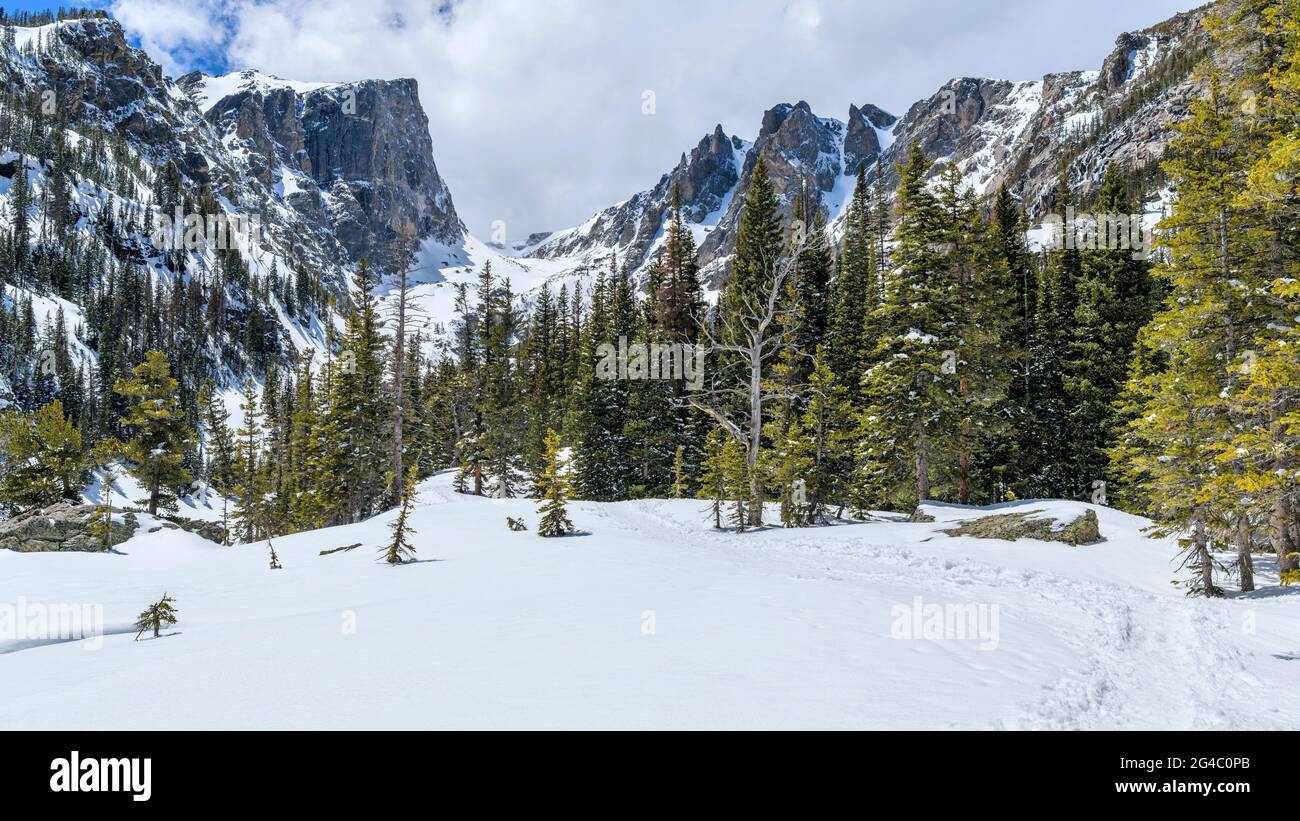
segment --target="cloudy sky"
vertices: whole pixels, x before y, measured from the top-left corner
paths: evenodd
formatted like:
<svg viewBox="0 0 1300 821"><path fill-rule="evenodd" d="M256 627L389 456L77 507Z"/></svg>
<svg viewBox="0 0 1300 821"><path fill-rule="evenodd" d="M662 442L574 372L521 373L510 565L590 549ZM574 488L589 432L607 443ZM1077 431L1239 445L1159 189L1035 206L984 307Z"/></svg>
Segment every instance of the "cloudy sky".
<svg viewBox="0 0 1300 821"><path fill-rule="evenodd" d="M436 161L471 232L486 237L494 220L504 220L511 241L532 231L565 228L651 185L718 122L729 133L753 139L764 110L779 102L807 100L819 115L845 119L849 104L871 102L898 114L957 74L1030 80L1050 71L1098 67L1119 32L1144 27L1198 4L1192 0L618 0L113 0L113 13L174 77L196 68L215 72L254 67L285 78L322 81L415 77L429 118Z"/></svg>

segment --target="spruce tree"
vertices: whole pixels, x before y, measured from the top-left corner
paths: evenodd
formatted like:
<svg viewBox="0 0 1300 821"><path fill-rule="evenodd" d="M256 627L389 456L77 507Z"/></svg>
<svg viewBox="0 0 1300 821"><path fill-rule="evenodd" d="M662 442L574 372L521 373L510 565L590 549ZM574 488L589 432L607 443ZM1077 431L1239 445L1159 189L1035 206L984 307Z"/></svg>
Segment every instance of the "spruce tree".
<svg viewBox="0 0 1300 821"><path fill-rule="evenodd" d="M1077 290L1068 357L1064 363L1064 386L1070 412L1071 484L1062 489L1077 497L1099 482L1114 483L1107 456L1118 434L1115 404L1127 376L1138 333L1151 319L1159 303L1159 290L1139 249L1105 247L1081 251L1081 277ZM1112 166L1107 170L1093 210L1103 217L1125 217L1133 212L1117 170Z"/></svg>
<svg viewBox="0 0 1300 821"><path fill-rule="evenodd" d="M574 528L567 515L566 504L568 493L568 481L565 464L560 452L560 436L552 429L547 432L542 468L536 478L535 488L540 501L538 512L541 518L538 528L538 535L545 537L563 536L572 533Z"/></svg>
<svg viewBox="0 0 1300 821"><path fill-rule="evenodd" d="M867 359L876 340L867 338L866 317L878 308L881 293L872 226L873 206L864 168L860 168L853 195L845 214L843 239L834 282L830 289L830 307L827 325L825 358L828 366L851 400L860 397L862 376L868 364Z"/></svg>
<svg viewBox="0 0 1300 821"><path fill-rule="evenodd" d="M722 529L722 515L727 493L726 467L723 461L723 450L728 436L720 426L714 426L706 436L701 468L699 497L711 500L709 509L712 515L715 529Z"/></svg>
<svg viewBox="0 0 1300 821"><path fill-rule="evenodd" d="M415 532L409 525L409 518L413 508L419 469L418 459L411 461L403 481L398 516L390 526L392 533L391 540L383 550L386 562L391 565L402 563L413 557L416 551L407 539L408 535Z"/></svg>
<svg viewBox="0 0 1300 821"><path fill-rule="evenodd" d="M0 414L0 452L5 460L0 475L0 503L14 513L46 507L62 500L79 499L88 464L79 431L65 415L61 401L56 399L32 414L25 414L11 407Z"/></svg>
<svg viewBox="0 0 1300 821"><path fill-rule="evenodd" d="M174 509L176 504L175 488L188 484L192 475L184 464L186 452L197 437L187 423L178 396L179 382L171 376L169 363L162 352L154 350L147 353L143 362L132 369L132 379L117 379L113 387L114 392L132 402L120 422L131 435L122 449L128 472L143 485L148 495L143 502L150 514L157 514L159 509Z"/></svg>
<svg viewBox="0 0 1300 821"><path fill-rule="evenodd" d="M266 490L261 456L262 440L262 430L257 392L253 383L250 379L245 381L243 389L244 398L240 406L244 421L237 432L238 449L234 462L236 481L234 488L237 496L236 517L240 524L243 542L250 543L257 539L262 529L263 511Z"/></svg>
<svg viewBox="0 0 1300 821"><path fill-rule="evenodd" d="M142 611L134 625L137 629L135 640L139 640L140 636L146 632L152 632L154 638L160 637L162 627L176 624L178 610L174 607L175 599L165 594L162 598Z"/></svg>
<svg viewBox="0 0 1300 821"><path fill-rule="evenodd" d="M389 415L382 388L385 371L384 356L387 346L373 293L374 279L367 263L363 259L354 274L354 301L347 323L340 354L332 370L326 424L330 430L333 466L338 470L332 477L335 489L330 498L335 502L325 523L336 524L357 521L377 512L388 487L387 475L391 457L384 421Z"/></svg>
<svg viewBox="0 0 1300 821"><path fill-rule="evenodd" d="M938 204L924 182L931 163L916 144L902 168L896 203L898 221L894 257L896 273L872 322L878 332L871 356L873 363L862 379L862 392L867 404L863 416L865 475L871 499L885 505L908 506L930 497L935 472L954 450L961 405L955 378L944 364L952 362L961 343L956 332L957 287L945 257L946 234Z"/></svg>

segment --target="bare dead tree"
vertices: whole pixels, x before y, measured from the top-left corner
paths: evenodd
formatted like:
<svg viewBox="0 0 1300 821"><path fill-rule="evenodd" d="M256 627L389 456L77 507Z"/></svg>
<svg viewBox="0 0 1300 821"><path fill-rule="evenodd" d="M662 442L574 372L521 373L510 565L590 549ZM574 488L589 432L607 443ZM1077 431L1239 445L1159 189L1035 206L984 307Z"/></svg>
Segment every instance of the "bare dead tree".
<svg viewBox="0 0 1300 821"><path fill-rule="evenodd" d="M415 252L410 250L402 251L399 247L395 257L404 260L398 267L396 274L397 301L393 309L396 321L394 340L393 367L391 476L390 489L395 498L400 497L405 474L403 447L404 424L407 413L405 395L406 367L406 331L409 316L414 310L409 301L409 275L433 266L411 267L409 261L415 258Z"/></svg>
<svg viewBox="0 0 1300 821"><path fill-rule="evenodd" d="M800 398L805 385L775 385L764 378L764 371L783 351L792 345L792 324L785 320L795 308L784 300L788 283L808 238L799 231L796 245L790 252L774 260L764 260L760 285L752 293L736 292L727 311L720 300L717 309L717 326L707 321L698 322L707 354L735 357L744 366L733 370L725 367L716 369L724 379L734 373L744 372L734 385L712 383L704 389L685 395L684 401L712 418L746 450L750 498L748 525L762 526L763 483L758 468L765 408L770 404ZM743 411L729 410L728 405L742 405ZM726 400L738 396L744 401L733 404Z"/></svg>

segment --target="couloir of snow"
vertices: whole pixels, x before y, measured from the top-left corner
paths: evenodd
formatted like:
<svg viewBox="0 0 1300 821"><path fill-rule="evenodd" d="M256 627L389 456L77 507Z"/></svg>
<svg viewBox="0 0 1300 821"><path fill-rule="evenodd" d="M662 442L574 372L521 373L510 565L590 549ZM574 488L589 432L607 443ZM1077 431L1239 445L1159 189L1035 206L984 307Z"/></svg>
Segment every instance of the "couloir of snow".
<svg viewBox="0 0 1300 821"><path fill-rule="evenodd" d="M419 562L393 567L378 561L395 510L362 523L273 539L283 570L270 570L266 542L224 548L140 516L141 529L114 554L60 553L22 554L0 550L0 604L102 604L107 635L99 639L45 643L0 639L1 728L1300 728L1300 591L1277 588L1270 561L1260 559L1261 591L1218 601L1190 600L1169 584L1176 565L1173 541L1143 536L1145 520L1096 506L1105 542L1080 547L1030 540L1012 542L949 537L939 530L985 511L930 505L935 523L909 523L894 515L818 529L772 529L741 534L714 531L699 499L571 504L570 516L585 535L539 539L533 500L493 500L456 494L444 473L422 484L412 523ZM966 606L998 614L993 641L905 638L898 616L917 606ZM166 592L175 598L180 620L162 639L134 641L130 624L140 609ZM1001 506L1071 520L1087 505L1030 501ZM530 531L508 531L505 516L524 517ZM322 557L320 551L358 542L361 547Z"/></svg>

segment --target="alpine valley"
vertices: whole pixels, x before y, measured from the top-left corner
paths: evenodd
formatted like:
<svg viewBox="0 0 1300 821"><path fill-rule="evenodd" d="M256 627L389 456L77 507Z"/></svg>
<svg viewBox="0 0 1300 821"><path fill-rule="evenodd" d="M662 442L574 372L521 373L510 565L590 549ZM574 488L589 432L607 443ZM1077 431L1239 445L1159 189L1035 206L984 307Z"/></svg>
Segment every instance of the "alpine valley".
<svg viewBox="0 0 1300 821"><path fill-rule="evenodd" d="M870 76L838 112L777 100L741 135L709 123L658 180L573 226L501 243L470 235L435 159L439 136L413 79L286 80L255 69L171 77L105 11L0 14L0 666L6 685L0 728L451 727L1300 728L1300 598L1300 150L1300 6L1293 0L1221 0L1117 37L1113 49L1074 71L1015 79L955 77L901 112L874 105Z"/></svg>

